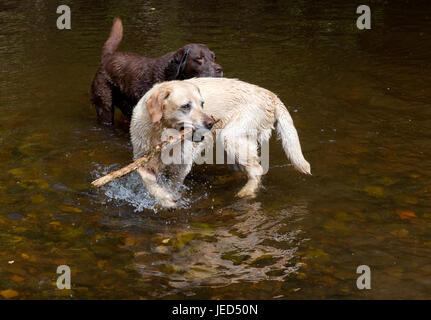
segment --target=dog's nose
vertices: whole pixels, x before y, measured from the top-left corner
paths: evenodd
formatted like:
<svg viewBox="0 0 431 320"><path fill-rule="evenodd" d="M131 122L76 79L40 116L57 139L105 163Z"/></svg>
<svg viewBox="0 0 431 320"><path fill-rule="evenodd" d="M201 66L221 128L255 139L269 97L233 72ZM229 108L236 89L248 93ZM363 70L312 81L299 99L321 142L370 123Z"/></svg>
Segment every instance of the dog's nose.
<svg viewBox="0 0 431 320"><path fill-rule="evenodd" d="M222 67L221 66L217 66L219 67L216 67L216 72L218 73L222 73L223 71Z"/></svg>
<svg viewBox="0 0 431 320"><path fill-rule="evenodd" d="M221 74L223 73L223 69L220 65L216 64L215 63L214 69L216 73Z"/></svg>
<svg viewBox="0 0 431 320"><path fill-rule="evenodd" d="M210 118L206 118L208 119L204 120L204 122L203 122L205 127L209 130L212 129L212 128L214 124L214 120Z"/></svg>

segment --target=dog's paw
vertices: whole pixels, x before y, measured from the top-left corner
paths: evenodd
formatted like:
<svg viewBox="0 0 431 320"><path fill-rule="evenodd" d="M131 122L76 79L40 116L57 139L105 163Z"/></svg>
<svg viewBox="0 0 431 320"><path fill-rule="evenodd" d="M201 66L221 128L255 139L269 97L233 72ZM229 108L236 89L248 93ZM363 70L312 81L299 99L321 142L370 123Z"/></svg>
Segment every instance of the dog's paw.
<svg viewBox="0 0 431 320"><path fill-rule="evenodd" d="M242 188L236 195L236 197L241 198L246 198L251 199L256 198L256 192L247 188Z"/></svg>
<svg viewBox="0 0 431 320"><path fill-rule="evenodd" d="M175 197L170 196L166 196L165 198L159 200L159 205L166 209L175 209L177 206L177 201L173 198Z"/></svg>
<svg viewBox="0 0 431 320"><path fill-rule="evenodd" d="M178 202L176 201L180 200L181 196L179 193L172 193L170 196L173 201Z"/></svg>

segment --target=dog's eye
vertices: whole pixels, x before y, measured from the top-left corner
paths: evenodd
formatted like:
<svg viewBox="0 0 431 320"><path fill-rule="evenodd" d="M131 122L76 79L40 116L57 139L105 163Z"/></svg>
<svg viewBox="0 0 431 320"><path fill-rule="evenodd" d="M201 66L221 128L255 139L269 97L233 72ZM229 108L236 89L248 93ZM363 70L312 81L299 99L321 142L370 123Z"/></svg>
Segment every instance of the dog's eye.
<svg viewBox="0 0 431 320"><path fill-rule="evenodd" d="M201 101L201 107L204 108L204 101Z"/></svg>
<svg viewBox="0 0 431 320"><path fill-rule="evenodd" d="M189 103L184 105L183 106L182 104L181 109L186 110L190 110L191 109L191 105Z"/></svg>

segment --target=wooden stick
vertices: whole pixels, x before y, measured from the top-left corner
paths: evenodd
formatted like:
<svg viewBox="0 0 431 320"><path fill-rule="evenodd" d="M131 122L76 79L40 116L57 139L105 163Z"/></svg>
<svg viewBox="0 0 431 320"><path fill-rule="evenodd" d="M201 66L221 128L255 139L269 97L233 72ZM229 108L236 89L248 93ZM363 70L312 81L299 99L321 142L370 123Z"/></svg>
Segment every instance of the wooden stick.
<svg viewBox="0 0 431 320"><path fill-rule="evenodd" d="M142 157L136 160L132 163L116 171L110 173L104 176L93 181L91 185L98 188L118 178L128 174L138 169L139 167L148 162L156 155L165 149L169 146L177 143L184 140L187 137L192 136L192 129L181 130L179 135L175 137L169 137L169 141L164 141L159 144L154 148L149 151ZM221 120L216 118L211 115L211 117L214 121L214 125Z"/></svg>
<svg viewBox="0 0 431 320"><path fill-rule="evenodd" d="M141 166L149 161L156 155L171 145L179 142L184 140L186 136L190 136L192 132L191 128L181 131L179 135L175 137L169 137L169 140L162 142L155 147L149 151L142 157L136 160L132 163L116 171L110 173L98 179L91 182L91 185L98 188L118 178L128 174L136 170Z"/></svg>

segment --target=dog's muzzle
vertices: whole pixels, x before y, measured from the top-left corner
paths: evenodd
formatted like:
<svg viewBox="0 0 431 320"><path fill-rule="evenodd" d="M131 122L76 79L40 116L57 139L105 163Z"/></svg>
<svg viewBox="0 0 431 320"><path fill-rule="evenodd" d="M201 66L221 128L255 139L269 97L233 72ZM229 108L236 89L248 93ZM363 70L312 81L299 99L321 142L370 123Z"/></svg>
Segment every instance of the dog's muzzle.
<svg viewBox="0 0 431 320"><path fill-rule="evenodd" d="M198 131L197 131L193 133L192 141L195 142L200 142L204 141L205 136Z"/></svg>
<svg viewBox="0 0 431 320"><path fill-rule="evenodd" d="M203 133L201 128L201 130L197 130L193 127L191 126L183 125L176 128L180 131L182 131L186 129L192 129L192 132L191 141L196 142L202 142L204 139L204 131Z"/></svg>

